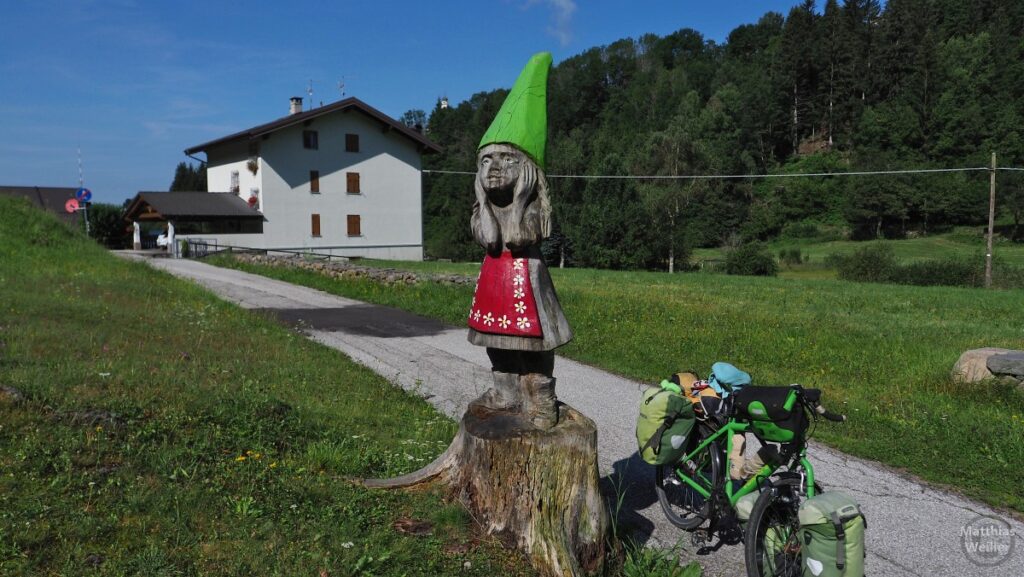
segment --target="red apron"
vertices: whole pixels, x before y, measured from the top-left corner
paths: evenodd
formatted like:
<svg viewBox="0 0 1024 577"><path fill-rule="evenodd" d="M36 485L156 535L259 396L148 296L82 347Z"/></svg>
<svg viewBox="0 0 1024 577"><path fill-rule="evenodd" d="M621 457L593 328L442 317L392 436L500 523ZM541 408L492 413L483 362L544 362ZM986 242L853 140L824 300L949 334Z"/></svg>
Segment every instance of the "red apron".
<svg viewBox="0 0 1024 577"><path fill-rule="evenodd" d="M486 255L480 272L468 323L470 328L482 333L529 337L543 337L539 321L526 258L513 258L509 251L505 251L497 258Z"/></svg>

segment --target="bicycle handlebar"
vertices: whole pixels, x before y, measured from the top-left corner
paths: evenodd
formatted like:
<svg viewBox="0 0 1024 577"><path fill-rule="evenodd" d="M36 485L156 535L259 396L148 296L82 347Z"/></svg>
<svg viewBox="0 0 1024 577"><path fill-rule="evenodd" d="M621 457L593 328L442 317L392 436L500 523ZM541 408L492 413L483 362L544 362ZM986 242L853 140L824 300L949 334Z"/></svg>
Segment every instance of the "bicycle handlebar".
<svg viewBox="0 0 1024 577"><path fill-rule="evenodd" d="M822 416L824 418L830 421L837 422L846 422L846 416L841 414L837 414L830 411L821 405L817 405L815 408L815 412Z"/></svg>
<svg viewBox="0 0 1024 577"><path fill-rule="evenodd" d="M833 413L820 404L821 391L818 389L808 389L798 384L794 384L790 386L798 388L806 403L808 403L815 413L830 421L840 423L846 421L846 416L842 414Z"/></svg>

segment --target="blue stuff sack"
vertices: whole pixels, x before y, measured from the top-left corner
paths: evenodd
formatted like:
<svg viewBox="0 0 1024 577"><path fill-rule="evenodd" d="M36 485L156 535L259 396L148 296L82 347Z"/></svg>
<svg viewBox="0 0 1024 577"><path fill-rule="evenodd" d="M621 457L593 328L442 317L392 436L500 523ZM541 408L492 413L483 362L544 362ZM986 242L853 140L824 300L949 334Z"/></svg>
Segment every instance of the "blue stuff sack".
<svg viewBox="0 0 1024 577"><path fill-rule="evenodd" d="M712 367L711 374L708 380L709 385L723 398L727 398L730 394L738 392L745 386L751 384L752 380L749 374L726 362L715 362Z"/></svg>

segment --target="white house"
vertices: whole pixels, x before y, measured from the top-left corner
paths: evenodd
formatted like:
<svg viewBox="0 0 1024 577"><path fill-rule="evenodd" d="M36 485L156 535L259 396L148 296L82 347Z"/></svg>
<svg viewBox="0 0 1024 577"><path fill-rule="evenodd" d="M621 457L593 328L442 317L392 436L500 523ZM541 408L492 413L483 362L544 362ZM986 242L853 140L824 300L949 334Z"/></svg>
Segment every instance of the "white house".
<svg viewBox="0 0 1024 577"><path fill-rule="evenodd" d="M421 158L424 153L439 152L439 147L421 134L353 97L303 112L300 98L292 98L290 114L277 120L185 149L187 155L206 153L208 192L226 192L238 195L264 216L261 232L234 233L226 232L189 234L179 229L178 238L189 237L214 240L220 245L390 259L423 260Z"/></svg>

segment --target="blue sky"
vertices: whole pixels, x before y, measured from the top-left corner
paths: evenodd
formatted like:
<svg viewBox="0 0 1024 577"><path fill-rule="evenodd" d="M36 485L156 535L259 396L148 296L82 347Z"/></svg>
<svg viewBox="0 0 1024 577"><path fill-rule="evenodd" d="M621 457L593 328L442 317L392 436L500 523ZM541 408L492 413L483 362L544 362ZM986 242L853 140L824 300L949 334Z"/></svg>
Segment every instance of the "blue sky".
<svg viewBox="0 0 1024 577"><path fill-rule="evenodd" d="M590 48L650 32L661 36L687 26L720 43L736 25L754 22L769 9L786 13L798 0L732 0L720 3L695 0L488 0L473 2L431 2L403 0L292 2L80 0L12 3L4 9L0 49L0 185L78 186L78 150L80 146L85 185L93 191L94 201L119 203L141 190L166 190L185 148L286 115L289 96L305 96L311 80L314 104L340 99L339 81L344 80L344 91L395 117L410 109L430 110L443 94L455 104L480 91L510 86L531 53L550 50L556 63Z"/></svg>

